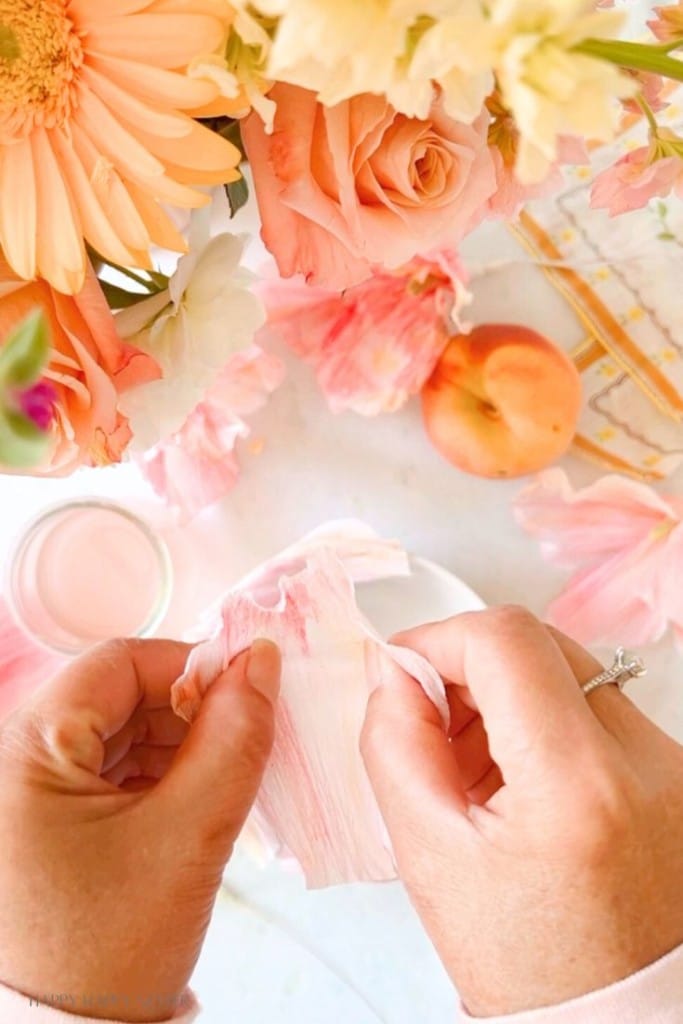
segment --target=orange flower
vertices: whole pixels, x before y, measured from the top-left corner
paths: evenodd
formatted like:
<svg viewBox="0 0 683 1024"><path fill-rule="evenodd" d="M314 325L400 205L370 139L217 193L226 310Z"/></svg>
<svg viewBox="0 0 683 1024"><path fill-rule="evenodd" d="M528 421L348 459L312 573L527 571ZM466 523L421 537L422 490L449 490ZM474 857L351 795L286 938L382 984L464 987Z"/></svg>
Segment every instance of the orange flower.
<svg viewBox="0 0 683 1024"><path fill-rule="evenodd" d="M37 308L43 311L50 331L51 357L42 377L54 387L54 413L50 429L53 441L48 462L36 471L38 475L65 476L82 464L101 465L119 461L131 438L128 422L118 409L119 396L128 389L160 377L159 367L151 357L121 340L117 333L114 320L92 268L88 264L85 286L76 297L67 296L52 289L45 281L27 282L16 277L0 254L0 348L12 330Z"/></svg>
<svg viewBox="0 0 683 1024"><path fill-rule="evenodd" d="M187 246L160 203L191 209L207 204L208 197L191 186L211 185L238 180L239 150L187 114L209 105L219 96L216 83L183 73L194 58L215 51L226 39L234 12L223 0L0 0L0 243L11 266L22 279L46 278L55 289L72 294L83 288L87 267L85 240L106 259L123 265L149 267L149 250L154 244L182 252Z"/></svg>

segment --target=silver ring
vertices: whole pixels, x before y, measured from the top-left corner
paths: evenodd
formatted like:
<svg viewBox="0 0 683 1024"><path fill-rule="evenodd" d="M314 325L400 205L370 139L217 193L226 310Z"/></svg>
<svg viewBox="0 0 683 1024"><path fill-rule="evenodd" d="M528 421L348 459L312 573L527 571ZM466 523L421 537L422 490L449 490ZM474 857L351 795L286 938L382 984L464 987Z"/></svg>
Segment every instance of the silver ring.
<svg viewBox="0 0 683 1024"><path fill-rule="evenodd" d="M620 646L616 651L614 663L611 668L605 670L581 687L585 696L606 685L617 685L621 691L631 679L642 677L647 674L647 669L643 660L632 652Z"/></svg>

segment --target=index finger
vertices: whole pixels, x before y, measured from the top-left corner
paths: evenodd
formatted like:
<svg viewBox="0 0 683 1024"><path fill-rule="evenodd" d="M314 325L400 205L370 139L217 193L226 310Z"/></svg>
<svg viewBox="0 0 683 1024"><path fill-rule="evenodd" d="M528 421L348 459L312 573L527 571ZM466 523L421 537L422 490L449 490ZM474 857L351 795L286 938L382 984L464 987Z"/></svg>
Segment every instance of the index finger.
<svg viewBox="0 0 683 1024"><path fill-rule="evenodd" d="M30 703L31 709L48 718L67 712L82 716L83 724L91 729L104 741L121 729L139 706L152 710L170 706L171 686L183 673L192 646L174 640L113 640L96 646L61 670L53 679L36 692Z"/></svg>
<svg viewBox="0 0 683 1024"><path fill-rule="evenodd" d="M447 683L462 688L463 699L478 709L484 722L492 758L502 771L506 782L538 780L538 773L558 771L565 776L587 745L600 739L599 724L590 710L570 666L558 645L539 620L523 608L503 607L482 612L468 613L443 622L426 625L399 635L392 642L413 648L426 657Z"/></svg>

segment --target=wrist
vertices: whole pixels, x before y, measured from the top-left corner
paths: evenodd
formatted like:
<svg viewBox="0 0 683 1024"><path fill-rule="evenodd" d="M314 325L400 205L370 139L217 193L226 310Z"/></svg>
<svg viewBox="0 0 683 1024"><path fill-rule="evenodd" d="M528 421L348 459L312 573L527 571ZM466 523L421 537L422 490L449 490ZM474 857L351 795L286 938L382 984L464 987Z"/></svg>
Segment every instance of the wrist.
<svg viewBox="0 0 683 1024"><path fill-rule="evenodd" d="M540 945L535 952L528 949L522 961L516 956L503 957L497 965L488 964L488 971L458 989L467 1012L474 1019L508 1018L518 1015L544 1011L575 1002L618 985L650 968L677 948L676 943L648 945L648 951L626 951L619 948L619 940L612 942L608 934L598 943L586 942L580 954L555 946L556 957L548 953L551 947Z"/></svg>

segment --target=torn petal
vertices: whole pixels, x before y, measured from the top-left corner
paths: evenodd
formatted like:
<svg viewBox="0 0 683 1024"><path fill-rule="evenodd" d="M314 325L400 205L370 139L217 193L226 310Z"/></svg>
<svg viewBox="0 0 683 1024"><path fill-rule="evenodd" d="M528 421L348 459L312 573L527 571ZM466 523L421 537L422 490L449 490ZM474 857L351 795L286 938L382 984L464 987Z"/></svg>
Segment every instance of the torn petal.
<svg viewBox="0 0 683 1024"><path fill-rule="evenodd" d="M449 722L444 685L436 672L419 655L383 643L358 609L350 575L335 552L322 547L289 565L289 573L281 576L277 587L255 593L242 590L230 592L222 608L222 630L218 637L194 651L186 672L173 691L174 708L191 718L219 667L224 667L259 636L270 639L281 648L283 668L281 695L277 710L275 745L255 809L256 821L273 833L280 847L297 859L311 888L360 881L381 881L396 878L394 859L359 750L359 741L372 682L366 667L366 649L371 646L398 662L413 675Z"/></svg>

